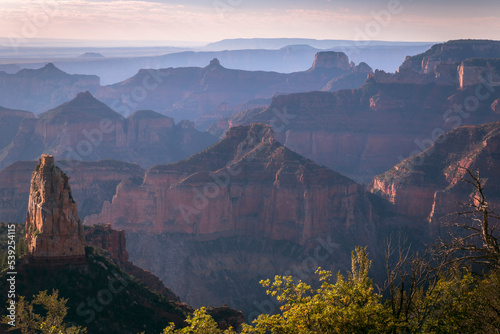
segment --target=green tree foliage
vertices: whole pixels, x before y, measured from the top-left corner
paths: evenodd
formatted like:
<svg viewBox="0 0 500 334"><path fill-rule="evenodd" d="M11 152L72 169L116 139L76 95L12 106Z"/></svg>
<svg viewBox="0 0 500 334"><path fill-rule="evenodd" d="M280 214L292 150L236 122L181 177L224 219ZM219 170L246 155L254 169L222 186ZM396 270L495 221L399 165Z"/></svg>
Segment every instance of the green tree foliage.
<svg viewBox="0 0 500 334"><path fill-rule="evenodd" d="M267 293L282 302L281 313L274 315L260 315L254 322L253 326L244 326L243 333L288 333L293 334L320 333L388 333L397 327L389 309L381 303L381 296L374 291L373 283L367 274L371 264L365 249L358 247L352 254L352 269L346 280L341 274L337 274L335 283L331 283L332 273L319 268L316 272L319 276L320 287L316 290L303 282L294 283L293 278L289 277L276 276L272 283L268 280L260 282L264 287L268 287Z"/></svg>
<svg viewBox="0 0 500 334"><path fill-rule="evenodd" d="M321 286L316 290L303 282L294 282L293 278L288 276L276 276L274 281L267 280L260 283L268 288L267 293L277 298L282 304L280 313L272 315L261 314L251 325L243 325L240 332L246 334L260 334L359 333L424 333L428 334L461 333L496 333L500 325L500 273L493 272L484 277L479 277L466 268L455 266L440 274L435 283L415 288L415 292L410 294L404 288L401 303L411 307L401 306L402 312L397 312L393 309L390 298L384 301L381 295L375 292L373 284L367 273L371 263L364 248L357 247L352 256L352 270L346 279L338 273L335 284L331 282L332 272L317 269ZM217 328L217 324L206 312L205 308L201 308L187 319L188 327L176 330L173 323L162 333L203 334L207 333L222 334L232 334L236 332L232 330L223 331Z"/></svg>
<svg viewBox="0 0 500 334"><path fill-rule="evenodd" d="M15 234L14 238L15 242L15 256L18 261L28 253L28 248L26 242L25 233L25 229L23 224L15 224ZM8 241L11 240L7 237L8 235L8 226L14 224L0 223L0 272L7 268L8 260L7 262L8 254Z"/></svg>
<svg viewBox="0 0 500 334"><path fill-rule="evenodd" d="M181 334L235 334L236 332L231 328L223 331L218 328L217 324L213 318L206 312L206 308L204 307L194 311L193 315L188 316L186 320L188 326L181 329L175 330L175 325L172 323L166 328L163 330L163 334L172 334L176 333Z"/></svg>
<svg viewBox="0 0 500 334"><path fill-rule="evenodd" d="M64 318L66 317L68 308L66 307L67 299L63 298L59 299L57 289L49 295L46 291L42 291L34 297L32 302L27 301L22 295L16 303L16 326L10 329L17 330L24 334L40 333L47 334L82 334L87 333L86 329L80 327L68 325L64 323ZM5 316L2 320L3 323L7 323L11 320Z"/></svg>

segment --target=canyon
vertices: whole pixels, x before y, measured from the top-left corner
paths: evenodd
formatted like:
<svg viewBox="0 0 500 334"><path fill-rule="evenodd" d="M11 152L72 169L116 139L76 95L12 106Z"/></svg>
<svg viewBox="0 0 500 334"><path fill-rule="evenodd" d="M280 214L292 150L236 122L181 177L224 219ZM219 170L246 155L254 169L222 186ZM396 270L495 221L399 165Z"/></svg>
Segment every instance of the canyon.
<svg viewBox="0 0 500 334"><path fill-rule="evenodd" d="M396 73L374 72L365 62L355 66L343 52L319 52L310 70L289 74L229 70L214 58L206 68L143 70L129 80L78 94L74 99L36 116L28 111L0 108L0 125L7 130L0 143L0 221L20 223L37 214L36 191L29 184L40 153L52 154L58 161L54 164L46 155L38 164L67 172L63 185L71 181L71 200L79 204L78 216L84 221L86 244L102 248L117 267L142 280L148 288L174 302L180 309L190 310L180 299L195 307L226 304L243 311L248 320L280 308L257 282L278 274L292 275L309 283L318 266L335 272L349 270L350 252L357 246L367 246L375 267L383 268L384 248L388 238L406 234L416 250L440 233L443 220L458 209L457 202L469 201L471 190L461 179L467 176L464 167L479 172L492 205L500 202L498 185L500 116L499 60L500 43L492 41L454 41L435 45L425 53L407 58ZM138 105L115 104L116 109L106 106L146 83L156 85ZM197 119L197 125L240 111L211 125L208 133L199 132L192 121L175 122L163 113L179 113L177 117ZM372 273L377 283L385 280L383 271Z"/></svg>
<svg viewBox="0 0 500 334"><path fill-rule="evenodd" d="M275 96L269 106L247 110L213 124L208 131L220 137L227 128L256 122L270 124L276 129L276 139L292 150L318 163L333 169L359 182L370 183L373 177L386 171L402 160L427 149L437 137L459 126L481 124L500 120L497 110L500 93L497 60L488 58L499 54L500 43L493 41L455 41L437 45L422 55L407 58L396 74L375 71L361 88L331 92L309 92ZM449 66L452 80L445 79L444 72L436 72L444 67ZM467 60L467 57L483 57L482 60ZM472 74L484 76L471 78ZM460 78L459 73L464 73Z"/></svg>
<svg viewBox="0 0 500 334"><path fill-rule="evenodd" d="M372 205L370 195L364 187L341 175L300 156L284 147L275 140L272 128L266 124L232 127L221 141L188 159L172 164L155 166L146 171L142 179L125 180L118 185L112 201L104 203L101 213L85 217L85 226L109 222L114 229L123 229L126 233L129 254L133 263L154 273L182 299L195 306L224 303L242 310L246 316L258 312L257 302L268 300L258 281L271 275L289 272L291 268L305 280L311 279L318 265L337 270L343 268L355 245L366 244L375 255L381 252L380 241L385 237L386 227L381 225L381 213Z"/></svg>

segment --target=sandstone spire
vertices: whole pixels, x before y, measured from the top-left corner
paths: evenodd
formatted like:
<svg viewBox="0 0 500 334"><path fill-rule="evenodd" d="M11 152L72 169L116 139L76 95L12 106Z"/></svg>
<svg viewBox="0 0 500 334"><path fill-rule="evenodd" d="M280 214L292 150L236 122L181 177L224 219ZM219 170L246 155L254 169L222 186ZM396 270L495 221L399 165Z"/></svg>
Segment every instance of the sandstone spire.
<svg viewBox="0 0 500 334"><path fill-rule="evenodd" d="M67 175L54 164L54 157L49 155L42 155L36 168L32 175L27 217L26 224L26 235L29 252L34 259L57 260L61 261L85 258L85 250L83 225L78 217L77 206L72 197Z"/></svg>

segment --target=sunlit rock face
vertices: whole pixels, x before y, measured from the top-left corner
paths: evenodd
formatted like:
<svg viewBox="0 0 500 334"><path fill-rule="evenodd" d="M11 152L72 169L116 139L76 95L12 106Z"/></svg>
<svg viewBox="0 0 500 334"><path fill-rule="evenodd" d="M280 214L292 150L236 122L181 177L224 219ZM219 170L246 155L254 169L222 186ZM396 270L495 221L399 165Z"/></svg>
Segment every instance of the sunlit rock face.
<svg viewBox="0 0 500 334"><path fill-rule="evenodd" d="M72 196L67 175L54 164L54 157L47 155L42 155L36 168L32 175L31 185L26 224L26 235L29 252L34 259L41 258L46 259L83 258L85 254L85 247L83 226L78 216L77 206Z"/></svg>

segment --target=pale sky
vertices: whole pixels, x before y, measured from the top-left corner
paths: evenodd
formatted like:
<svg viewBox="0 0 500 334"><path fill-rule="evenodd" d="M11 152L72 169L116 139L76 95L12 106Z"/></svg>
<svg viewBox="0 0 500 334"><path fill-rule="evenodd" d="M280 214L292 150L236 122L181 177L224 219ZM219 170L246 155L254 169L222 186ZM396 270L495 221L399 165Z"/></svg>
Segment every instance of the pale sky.
<svg viewBox="0 0 500 334"><path fill-rule="evenodd" d="M201 41L210 42L230 38L265 38L292 37L296 38L405 41L443 41L462 38L500 39L500 0L494 0L284 0L90 0L0 0L0 37L32 39L45 38L97 40Z"/></svg>

